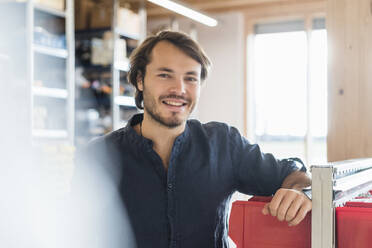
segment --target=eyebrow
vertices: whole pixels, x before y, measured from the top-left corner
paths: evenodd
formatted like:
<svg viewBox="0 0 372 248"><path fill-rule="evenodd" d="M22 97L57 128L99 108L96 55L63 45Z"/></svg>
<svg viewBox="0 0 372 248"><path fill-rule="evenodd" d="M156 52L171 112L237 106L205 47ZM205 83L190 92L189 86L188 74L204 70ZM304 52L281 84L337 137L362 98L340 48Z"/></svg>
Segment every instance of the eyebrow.
<svg viewBox="0 0 372 248"><path fill-rule="evenodd" d="M158 71L164 71L172 73L175 72L171 69L166 67L161 67L156 70Z"/></svg>
<svg viewBox="0 0 372 248"><path fill-rule="evenodd" d="M163 71L171 73L174 73L174 70L171 69L166 67L161 67L156 70L158 71ZM194 71L190 71L186 72L187 75L191 75L198 76L199 74L198 72Z"/></svg>

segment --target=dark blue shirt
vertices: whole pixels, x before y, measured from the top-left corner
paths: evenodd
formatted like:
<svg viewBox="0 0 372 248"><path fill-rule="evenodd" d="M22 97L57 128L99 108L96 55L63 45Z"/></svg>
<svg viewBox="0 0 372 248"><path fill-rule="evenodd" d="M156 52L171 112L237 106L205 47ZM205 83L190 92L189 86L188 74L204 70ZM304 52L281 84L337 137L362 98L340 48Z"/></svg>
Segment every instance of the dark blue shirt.
<svg viewBox="0 0 372 248"><path fill-rule="evenodd" d="M222 123L214 122L203 124L196 120L187 121L185 131L176 138L170 156L168 171L165 170L160 157L152 148L154 142L137 134L132 127L142 121L143 114L133 116L127 126L95 140L86 147L84 153L89 161L87 169L82 173L87 173L95 167L99 167L100 173L106 173L111 183L120 195L121 200L125 206L138 248L155 247L190 248L225 247L226 243L228 209L230 198L235 191L251 195L272 195L280 188L283 181L291 172L301 169L305 171L303 164L294 159L277 160L270 154L263 154L258 145L249 143L235 128Z"/></svg>

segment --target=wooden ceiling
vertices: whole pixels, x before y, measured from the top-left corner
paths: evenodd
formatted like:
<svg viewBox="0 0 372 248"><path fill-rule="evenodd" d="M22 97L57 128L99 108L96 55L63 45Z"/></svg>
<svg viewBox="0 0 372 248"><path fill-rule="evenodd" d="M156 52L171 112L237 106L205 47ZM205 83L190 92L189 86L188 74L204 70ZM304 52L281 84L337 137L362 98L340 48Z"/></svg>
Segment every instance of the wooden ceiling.
<svg viewBox="0 0 372 248"><path fill-rule="evenodd" d="M242 11L247 9L266 6L269 7L270 5L277 6L291 4L300 4L314 2L320 2L325 0L181 0L183 1L178 1L193 9L201 11L205 13L211 13L231 11L237 10ZM136 9L137 9L141 1L145 1L147 12L148 18L154 18L163 16L168 15L173 13L163 8L153 4L144 0L122 0L120 2L129 4Z"/></svg>

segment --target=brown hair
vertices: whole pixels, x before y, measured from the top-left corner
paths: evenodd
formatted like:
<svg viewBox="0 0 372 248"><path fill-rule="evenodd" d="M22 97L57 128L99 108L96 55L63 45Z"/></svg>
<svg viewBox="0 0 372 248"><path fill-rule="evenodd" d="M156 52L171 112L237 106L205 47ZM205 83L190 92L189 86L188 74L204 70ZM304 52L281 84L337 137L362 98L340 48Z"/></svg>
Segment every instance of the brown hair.
<svg viewBox="0 0 372 248"><path fill-rule="evenodd" d="M133 52L130 57L130 68L127 75L128 82L136 88L135 99L136 106L140 109L143 109L142 103L143 101L143 93L138 88L137 81L139 76L143 80L145 76L146 71L146 67L151 61L151 53L156 44L161 41L166 41L171 43L180 49L186 54L201 64L201 81L204 81L207 77L209 68L211 64L210 60L206 55L202 48L193 40L189 36L185 34L180 32L168 31L162 31L154 35L150 36L143 41Z"/></svg>

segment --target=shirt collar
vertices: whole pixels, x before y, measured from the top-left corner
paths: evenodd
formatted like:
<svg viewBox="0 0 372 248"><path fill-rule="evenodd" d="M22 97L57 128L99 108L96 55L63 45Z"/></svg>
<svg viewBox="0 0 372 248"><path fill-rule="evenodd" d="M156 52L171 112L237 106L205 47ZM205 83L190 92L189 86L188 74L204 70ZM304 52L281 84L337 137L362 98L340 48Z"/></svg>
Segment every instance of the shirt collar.
<svg viewBox="0 0 372 248"><path fill-rule="evenodd" d="M128 122L125 128L126 131L128 135L130 142L133 142L134 144L143 145L147 147L148 148L152 148L153 142L153 141L142 136L137 133L133 127L143 121L143 113L139 113L141 114L136 114L132 116L132 117ZM184 132L181 133L175 140L175 141L174 145L178 146L179 144L184 143L189 135L189 121L187 121Z"/></svg>

